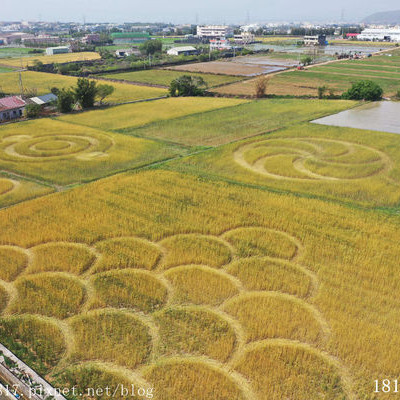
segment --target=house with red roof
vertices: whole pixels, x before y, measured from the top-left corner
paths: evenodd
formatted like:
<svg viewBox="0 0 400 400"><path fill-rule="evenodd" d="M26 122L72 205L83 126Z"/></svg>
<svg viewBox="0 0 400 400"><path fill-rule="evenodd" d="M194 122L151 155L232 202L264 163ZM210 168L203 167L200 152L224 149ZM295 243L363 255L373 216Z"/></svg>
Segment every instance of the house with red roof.
<svg viewBox="0 0 400 400"><path fill-rule="evenodd" d="M26 104L26 102L19 96L7 96L9 97L0 98L0 123L5 121L22 117Z"/></svg>

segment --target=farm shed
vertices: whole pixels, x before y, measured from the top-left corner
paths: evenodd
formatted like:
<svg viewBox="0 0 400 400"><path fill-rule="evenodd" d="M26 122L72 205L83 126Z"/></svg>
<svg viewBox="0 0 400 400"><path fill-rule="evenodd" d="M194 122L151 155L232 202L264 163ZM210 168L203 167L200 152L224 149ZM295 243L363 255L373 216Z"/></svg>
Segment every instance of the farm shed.
<svg viewBox="0 0 400 400"><path fill-rule="evenodd" d="M179 56L180 55L194 55L198 53L197 49L192 46L183 46L181 47L175 47L168 50L167 53L169 55Z"/></svg>

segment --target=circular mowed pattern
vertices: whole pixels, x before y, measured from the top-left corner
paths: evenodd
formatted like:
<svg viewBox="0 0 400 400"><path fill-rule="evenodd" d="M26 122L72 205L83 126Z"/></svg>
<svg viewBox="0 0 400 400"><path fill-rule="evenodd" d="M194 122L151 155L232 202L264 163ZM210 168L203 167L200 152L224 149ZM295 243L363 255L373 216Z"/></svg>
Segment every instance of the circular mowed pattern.
<svg viewBox="0 0 400 400"><path fill-rule="evenodd" d="M289 233L267 227L247 226L234 228L216 236L193 233L172 235L156 242L136 237L107 238L91 244L63 242L42 243L27 249L16 246L0 245L1 264L0 275L0 333L4 333L11 347L13 334L18 340L19 350L42 352L37 356L45 361L42 366L50 376L55 364L65 366L64 373L53 375L54 381L78 386L94 380L112 385L117 382L127 382L154 389L155 398L169 400L193 398L200 400L263 400L267 398L306 398L304 384L307 379L313 380L311 397L336 399L351 394L340 363L321 349L330 337L330 329L323 316L311 301L318 291L318 277L300 262L305 250L300 240ZM33 148L39 151L63 151L68 148L65 142L48 140ZM34 340L22 333L27 321L32 321L37 327ZM55 353L51 351L52 336L57 338L59 348ZM271 389L279 380L284 383L276 393ZM41 348L35 350L32 340Z"/></svg>
<svg viewBox="0 0 400 400"><path fill-rule="evenodd" d="M348 181L367 178L389 170L391 164L390 160L386 154L374 148L346 141L320 138L281 138L277 139L268 139L243 145L234 151L233 158L237 163L248 170L271 179L301 181Z"/></svg>
<svg viewBox="0 0 400 400"><path fill-rule="evenodd" d="M82 160L107 156L107 150L113 146L113 140L106 135L99 133L94 133L70 134L61 132L57 134L47 135L13 135L3 138L0 142L0 157L8 161L38 161L38 162L59 160L71 158L77 158Z"/></svg>

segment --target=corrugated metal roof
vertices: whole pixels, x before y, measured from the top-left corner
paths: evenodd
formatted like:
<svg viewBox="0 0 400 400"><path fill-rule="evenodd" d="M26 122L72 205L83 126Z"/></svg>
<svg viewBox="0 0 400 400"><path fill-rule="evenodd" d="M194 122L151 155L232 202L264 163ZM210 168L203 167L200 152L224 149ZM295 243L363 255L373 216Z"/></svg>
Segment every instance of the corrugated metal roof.
<svg viewBox="0 0 400 400"><path fill-rule="evenodd" d="M195 51L196 49L195 47L191 46L183 46L179 47L174 47L168 50L180 51L178 52L191 51Z"/></svg>
<svg viewBox="0 0 400 400"><path fill-rule="evenodd" d="M10 96L8 97L0 98L0 111L10 110L22 107L26 105L26 103L21 97L17 96Z"/></svg>
<svg viewBox="0 0 400 400"><path fill-rule="evenodd" d="M57 101L58 97L55 95L51 93L49 94L48 94L31 98L30 99L30 100L39 105L46 104L50 103L54 101Z"/></svg>

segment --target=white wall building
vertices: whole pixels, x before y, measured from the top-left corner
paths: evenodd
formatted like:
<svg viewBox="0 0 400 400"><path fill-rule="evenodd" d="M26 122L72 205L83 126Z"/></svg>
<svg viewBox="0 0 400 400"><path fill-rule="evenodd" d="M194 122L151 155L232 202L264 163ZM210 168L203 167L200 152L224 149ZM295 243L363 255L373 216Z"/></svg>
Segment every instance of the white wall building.
<svg viewBox="0 0 400 400"><path fill-rule="evenodd" d="M192 46L183 46L179 47L175 47L168 50L167 49L167 54L170 55L178 56L181 55L194 55L198 53L197 49Z"/></svg>
<svg viewBox="0 0 400 400"><path fill-rule="evenodd" d="M367 28L362 31L360 35L358 35L358 40L371 41L385 41L400 42L400 28L387 28L389 29L381 28Z"/></svg>
<svg viewBox="0 0 400 400"><path fill-rule="evenodd" d="M213 51L218 51L231 50L232 48L229 41L225 38L221 38L217 39L211 39L210 42L210 50Z"/></svg>
<svg viewBox="0 0 400 400"><path fill-rule="evenodd" d="M201 38L211 38L226 37L232 34L232 30L227 26L223 25L209 25L205 26L197 26L197 36Z"/></svg>
<svg viewBox="0 0 400 400"><path fill-rule="evenodd" d="M69 53L70 52L70 48L66 46L61 46L59 47L52 47L46 48L46 55L53 55Z"/></svg>
<svg viewBox="0 0 400 400"><path fill-rule="evenodd" d="M234 40L236 44L247 44L254 43L255 41L255 36L253 33L249 32L242 32L242 33L238 35L234 35Z"/></svg>

